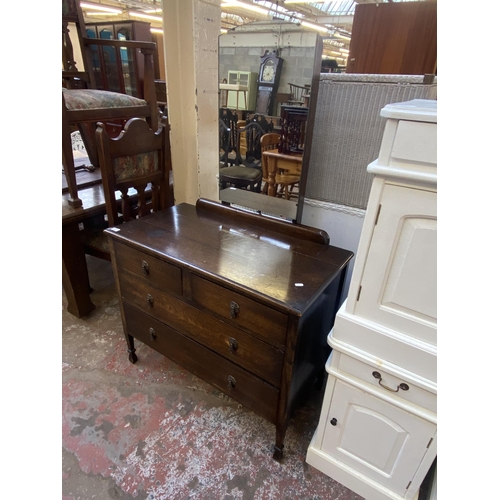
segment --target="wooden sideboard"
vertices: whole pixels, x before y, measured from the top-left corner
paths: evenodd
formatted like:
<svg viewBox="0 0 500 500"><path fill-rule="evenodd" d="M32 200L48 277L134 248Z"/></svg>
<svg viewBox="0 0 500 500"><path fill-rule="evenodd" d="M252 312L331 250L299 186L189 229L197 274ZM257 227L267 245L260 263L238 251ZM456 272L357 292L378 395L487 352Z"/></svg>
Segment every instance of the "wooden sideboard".
<svg viewBox="0 0 500 500"><path fill-rule="evenodd" d="M166 356L277 426L274 459L282 458L286 428L292 411L322 375L328 352L326 339L339 306L348 263L353 253L329 245L329 237L324 231L272 219L202 199L195 205L181 204L107 230L130 361L136 363L134 339L139 340Z"/></svg>

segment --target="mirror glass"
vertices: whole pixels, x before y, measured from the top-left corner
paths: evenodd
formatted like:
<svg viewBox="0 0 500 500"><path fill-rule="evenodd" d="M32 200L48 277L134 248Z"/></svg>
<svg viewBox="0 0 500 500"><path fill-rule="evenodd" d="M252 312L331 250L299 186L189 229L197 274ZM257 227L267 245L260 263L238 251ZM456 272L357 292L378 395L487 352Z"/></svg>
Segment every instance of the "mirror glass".
<svg viewBox="0 0 500 500"><path fill-rule="evenodd" d="M220 159L219 180L221 201L291 221L300 221L310 150L321 64L322 44L321 37L315 32L305 30L294 23L278 22L258 22L240 26L219 37L219 134ZM278 134L265 138L271 140L268 151L261 151L260 136L270 133ZM260 171L264 174L260 186L257 178Z"/></svg>

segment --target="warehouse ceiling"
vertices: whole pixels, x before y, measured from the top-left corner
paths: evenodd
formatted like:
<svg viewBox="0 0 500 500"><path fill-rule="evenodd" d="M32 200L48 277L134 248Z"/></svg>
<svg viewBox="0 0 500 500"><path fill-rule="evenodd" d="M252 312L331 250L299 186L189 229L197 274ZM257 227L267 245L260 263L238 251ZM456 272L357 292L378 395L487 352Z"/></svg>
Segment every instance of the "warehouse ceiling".
<svg viewBox="0 0 500 500"><path fill-rule="evenodd" d="M280 20L299 24L305 29L318 31L323 38L324 46L323 56L336 59L340 65L344 65L348 54L355 8L357 4L370 3L383 3L390 0L341 0L331 1L277 0L273 1L263 0L221 0L221 33L235 29L239 26L258 21ZM151 29L162 30L162 0L94 0L81 3L85 21L90 22L109 20L141 19L151 23ZM115 13L102 11L103 7L116 9ZM402 1L419 1L417 0L398 0Z"/></svg>

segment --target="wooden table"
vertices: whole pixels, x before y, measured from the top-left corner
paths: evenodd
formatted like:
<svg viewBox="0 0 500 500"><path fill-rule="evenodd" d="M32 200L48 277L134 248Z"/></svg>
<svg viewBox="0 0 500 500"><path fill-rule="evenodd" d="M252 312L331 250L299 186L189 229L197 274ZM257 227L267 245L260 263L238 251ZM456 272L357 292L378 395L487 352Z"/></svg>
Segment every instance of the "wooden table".
<svg viewBox="0 0 500 500"><path fill-rule="evenodd" d="M269 180L268 195L271 196L276 196L276 175L284 171L292 175L296 174L300 177L302 169L302 163L303 157L299 154L295 155L279 153L278 149L274 149L261 152L267 159Z"/></svg>
<svg viewBox="0 0 500 500"><path fill-rule="evenodd" d="M97 184L78 190L79 196L82 201L82 207L74 208L68 205L69 193L62 193L62 271L63 285L68 301L67 311L78 317L82 317L92 311L95 307L90 298L90 286L85 254L79 232L79 223L96 216L104 215L106 213L104 196L102 184Z"/></svg>
<svg viewBox="0 0 500 500"><path fill-rule="evenodd" d="M322 377L328 352L326 338L333 325L335 314L338 310L348 262L353 256L352 252L331 246L326 232L317 229L248 213L216 202L200 199L196 205L180 204L107 230L129 357L132 364L137 361L134 338L148 345L276 425L274 459L282 458L285 433L293 409L311 390L318 377Z"/></svg>

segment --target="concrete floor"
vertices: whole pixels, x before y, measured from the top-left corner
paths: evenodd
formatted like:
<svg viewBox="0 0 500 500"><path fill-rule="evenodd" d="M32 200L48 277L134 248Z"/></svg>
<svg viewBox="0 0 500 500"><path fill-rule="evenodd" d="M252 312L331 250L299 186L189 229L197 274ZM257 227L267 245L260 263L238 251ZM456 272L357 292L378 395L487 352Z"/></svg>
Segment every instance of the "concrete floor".
<svg viewBox="0 0 500 500"><path fill-rule="evenodd" d="M319 419L322 393L312 394L309 402L294 415L287 430L284 459L280 464L271 458L276 428L272 425L140 342L136 341L138 361L134 366L128 359L111 267L108 262L88 257L93 302L98 307L86 317L79 319L67 313L64 291L62 303L62 410L62 484L63 500L118 499L162 500L171 499L239 499L362 500L359 496L305 463L306 451Z"/></svg>

